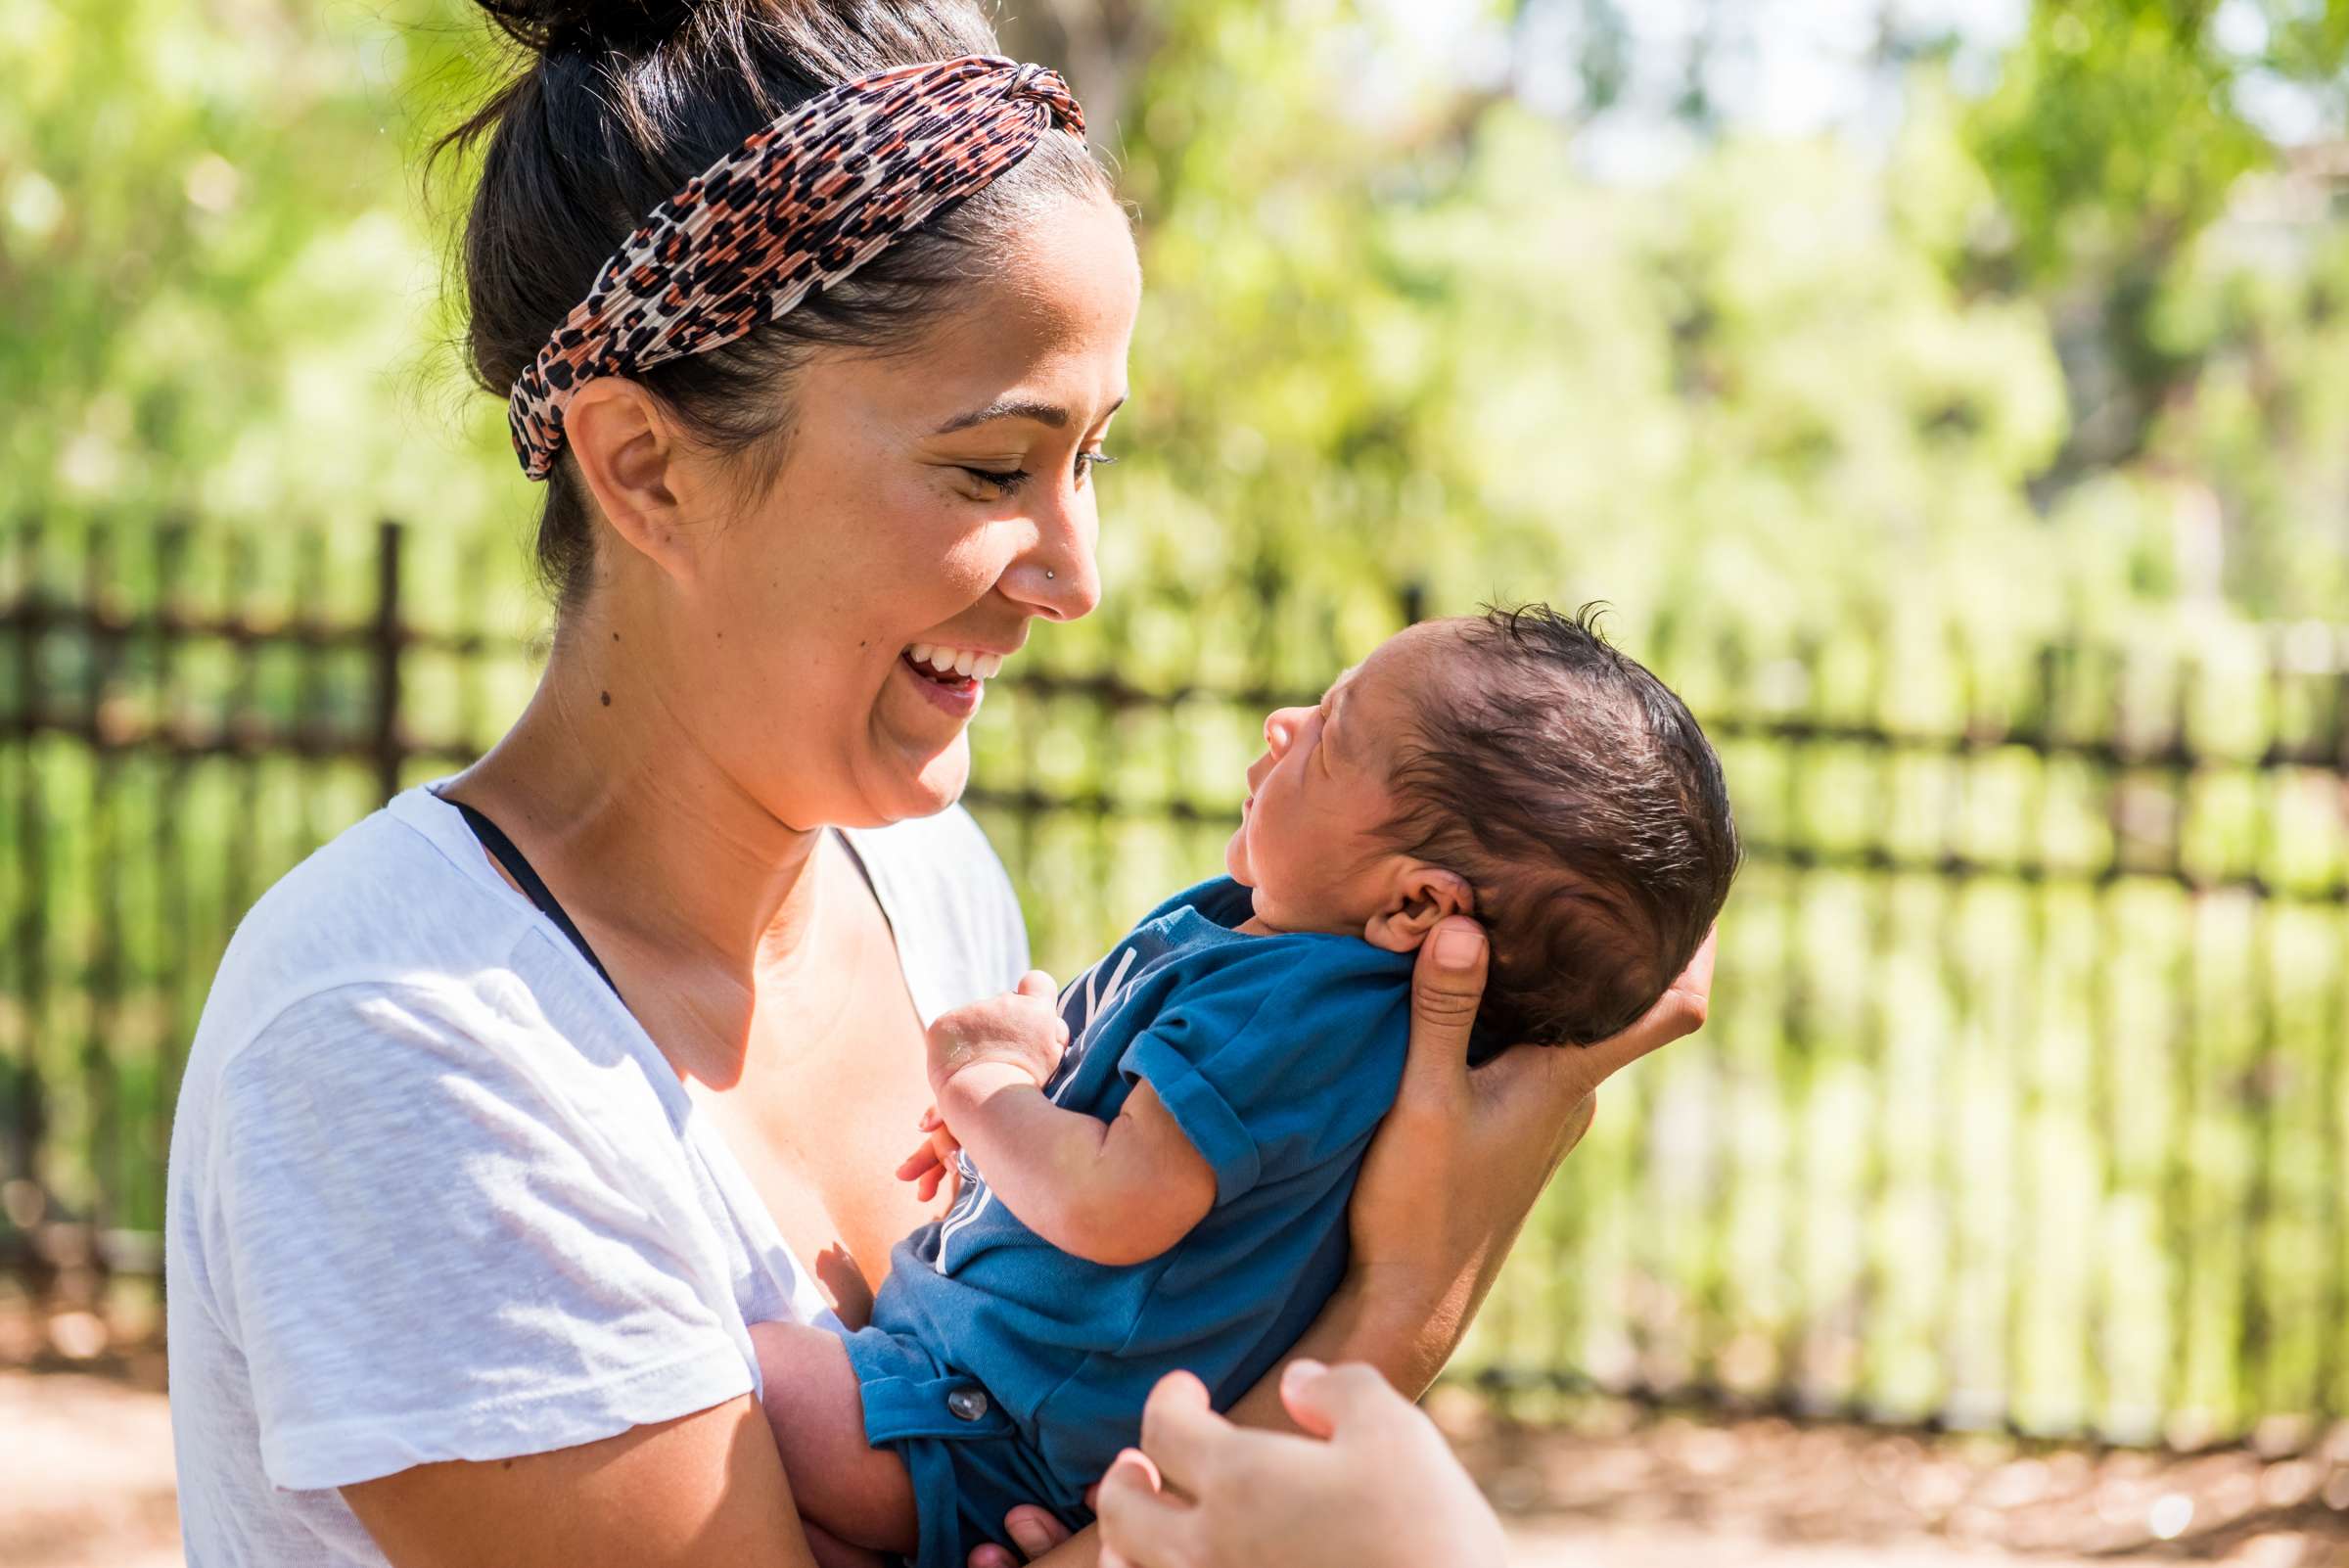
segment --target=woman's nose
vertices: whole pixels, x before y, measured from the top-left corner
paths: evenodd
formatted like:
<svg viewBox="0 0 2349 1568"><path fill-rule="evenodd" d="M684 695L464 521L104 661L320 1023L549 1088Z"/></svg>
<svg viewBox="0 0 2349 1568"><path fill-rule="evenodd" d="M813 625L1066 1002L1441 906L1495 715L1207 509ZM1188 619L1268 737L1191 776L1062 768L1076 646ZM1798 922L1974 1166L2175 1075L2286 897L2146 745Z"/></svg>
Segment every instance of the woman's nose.
<svg viewBox="0 0 2349 1568"><path fill-rule="evenodd" d="M1055 621L1076 620L1091 612L1099 600L1101 587L1093 540L1098 526L1088 497L1068 495L1035 518L1038 537L1006 570L1001 585L1005 594Z"/></svg>

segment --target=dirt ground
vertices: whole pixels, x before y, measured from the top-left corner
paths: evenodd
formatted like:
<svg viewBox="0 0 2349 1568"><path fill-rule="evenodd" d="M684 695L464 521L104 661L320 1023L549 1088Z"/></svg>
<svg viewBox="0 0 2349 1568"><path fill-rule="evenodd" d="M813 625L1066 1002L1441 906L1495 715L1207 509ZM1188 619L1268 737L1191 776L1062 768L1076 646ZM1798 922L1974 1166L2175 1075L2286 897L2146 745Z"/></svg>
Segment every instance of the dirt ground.
<svg viewBox="0 0 2349 1568"><path fill-rule="evenodd" d="M1498 1426L1471 1399L1439 1397L1432 1407L1511 1524L1514 1568L1972 1568L1998 1563L2075 1568L2193 1561L2250 1568L2349 1568L2349 1444L2268 1460L2238 1450L2196 1457L2017 1452L2008 1446L1763 1420L1713 1424L1623 1414L1611 1430L1527 1431ZM168 1415L156 1358L115 1357L77 1362L58 1357L0 1370L0 1568L166 1568L179 1563Z"/></svg>

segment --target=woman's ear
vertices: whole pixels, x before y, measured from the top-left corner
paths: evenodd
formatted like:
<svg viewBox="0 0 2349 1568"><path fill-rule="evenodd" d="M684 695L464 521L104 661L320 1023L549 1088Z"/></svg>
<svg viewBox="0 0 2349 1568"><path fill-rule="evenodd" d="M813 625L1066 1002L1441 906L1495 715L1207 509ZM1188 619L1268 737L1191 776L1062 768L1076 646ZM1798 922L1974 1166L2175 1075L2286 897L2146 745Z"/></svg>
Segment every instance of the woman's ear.
<svg viewBox="0 0 2349 1568"><path fill-rule="evenodd" d="M1474 897L1469 883L1457 874L1430 864L1413 862L1399 874L1385 906L1370 918L1363 935L1372 945L1397 952L1415 952L1434 926L1449 915L1474 915Z"/></svg>
<svg viewBox="0 0 2349 1568"><path fill-rule="evenodd" d="M636 383L621 377L599 377L582 384L564 412L565 438L585 484L617 534L661 570L675 576L691 567L679 523L681 509L673 485L679 448L668 421L650 393Z"/></svg>

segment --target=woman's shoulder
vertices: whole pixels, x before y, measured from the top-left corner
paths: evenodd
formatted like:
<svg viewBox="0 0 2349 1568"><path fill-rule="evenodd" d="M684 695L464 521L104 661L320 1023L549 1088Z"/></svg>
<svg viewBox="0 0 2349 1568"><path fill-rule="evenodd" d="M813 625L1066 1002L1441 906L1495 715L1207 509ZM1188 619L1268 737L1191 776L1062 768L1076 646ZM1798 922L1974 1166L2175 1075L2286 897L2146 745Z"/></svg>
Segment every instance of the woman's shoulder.
<svg viewBox="0 0 2349 1568"><path fill-rule="evenodd" d="M919 1008L926 1019L944 1006L1008 988L1028 966L1028 944L1024 919L1008 872L978 822L964 807L956 806L931 816L907 819L879 828L844 830L843 835L870 877L896 931Z"/></svg>
<svg viewBox="0 0 2349 1568"><path fill-rule="evenodd" d="M1007 872L983 828L965 807L957 805L930 816L904 819L883 827L843 830L843 834L875 878L885 877L905 895L920 894L926 909L954 908L1016 916L1018 905Z"/></svg>
<svg viewBox="0 0 2349 1568"><path fill-rule="evenodd" d="M462 817L420 787L403 793L310 853L267 889L239 922L215 974L198 1035L249 1035L294 1004L322 993L395 982L428 987L436 977L473 975L511 949L531 924L531 913L486 866L470 867L435 812L442 812L463 831Z"/></svg>

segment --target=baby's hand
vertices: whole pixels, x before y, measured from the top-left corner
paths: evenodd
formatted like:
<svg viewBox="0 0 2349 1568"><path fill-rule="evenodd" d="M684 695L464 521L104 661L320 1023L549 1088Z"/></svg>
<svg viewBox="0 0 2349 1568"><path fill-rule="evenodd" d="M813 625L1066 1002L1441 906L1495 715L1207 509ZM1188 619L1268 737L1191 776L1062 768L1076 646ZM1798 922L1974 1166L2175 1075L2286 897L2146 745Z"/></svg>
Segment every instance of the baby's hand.
<svg viewBox="0 0 2349 1568"><path fill-rule="evenodd" d="M1070 1036L1054 1005L1057 989L1049 974L1030 970L1015 992L959 1007L941 1015L927 1030L930 1081L942 1103L945 1099L944 1086L965 1070L981 1062L1012 1065L1041 1087L1056 1070Z"/></svg>
<svg viewBox="0 0 2349 1568"><path fill-rule="evenodd" d="M928 1203L934 1199L943 1181L950 1181L949 1202L959 1195L960 1174L955 1157L962 1145L944 1123L934 1106L925 1111L919 1126L928 1136L922 1146L902 1163L896 1173L898 1179L918 1181L917 1195L919 1202Z"/></svg>

